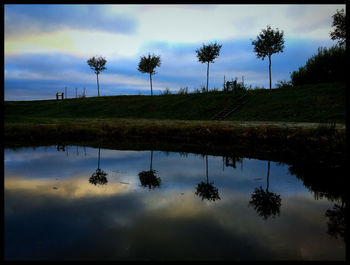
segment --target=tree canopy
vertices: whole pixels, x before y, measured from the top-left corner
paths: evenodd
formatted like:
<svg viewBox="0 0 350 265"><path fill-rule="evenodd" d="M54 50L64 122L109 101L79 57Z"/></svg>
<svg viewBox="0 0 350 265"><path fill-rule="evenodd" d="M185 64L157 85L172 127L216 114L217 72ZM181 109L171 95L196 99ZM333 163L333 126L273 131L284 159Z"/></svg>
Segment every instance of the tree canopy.
<svg viewBox="0 0 350 265"><path fill-rule="evenodd" d="M151 74L151 75L156 73L154 69L157 67L159 67L161 64L160 56L159 56L148 54L148 56L142 56L138 65L138 70L143 73L147 73Z"/></svg>
<svg viewBox="0 0 350 265"><path fill-rule="evenodd" d="M209 62L214 63L214 59L218 57L220 53L220 50L222 46L221 44L214 43L207 45L203 44L203 46L199 49L196 50L198 60L203 63L207 63Z"/></svg>
<svg viewBox="0 0 350 265"><path fill-rule="evenodd" d="M277 29L273 30L269 24L266 29L263 29L259 35L258 34L257 39L252 41L252 45L254 45L254 51L256 54L257 58L261 58L263 61L266 56L270 57L272 54L276 53L283 52L284 46L284 32Z"/></svg>
<svg viewBox="0 0 350 265"><path fill-rule="evenodd" d="M101 57L95 58L97 57L91 57L87 62L90 67L97 75L101 72L105 70L106 70L105 63L106 65L106 61L107 62L105 58Z"/></svg>
<svg viewBox="0 0 350 265"><path fill-rule="evenodd" d="M346 40L346 19L344 11L344 9L339 10L341 11L337 10L336 13L331 17L333 18L332 27L336 27L335 28L334 30L330 32L331 39L334 40L338 40L339 45L341 45L345 44Z"/></svg>

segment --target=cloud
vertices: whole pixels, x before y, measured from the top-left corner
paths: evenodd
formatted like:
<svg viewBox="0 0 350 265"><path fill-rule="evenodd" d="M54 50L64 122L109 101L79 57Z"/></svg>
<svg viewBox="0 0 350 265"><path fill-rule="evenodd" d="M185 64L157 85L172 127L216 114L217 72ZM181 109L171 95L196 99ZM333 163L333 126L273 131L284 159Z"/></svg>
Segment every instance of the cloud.
<svg viewBox="0 0 350 265"><path fill-rule="evenodd" d="M59 87L70 86L86 87L92 94L96 89L96 78L85 61L92 56L104 56L107 60L107 70L101 74L101 90L108 95L124 94L128 92L134 94L138 91L149 91L149 78L137 71L139 57L152 52L161 56L162 63L153 79L154 90L162 90L167 87L175 92L181 87L188 87L190 91L206 83L206 65L198 62L195 51L204 43L217 41L223 45L220 55L210 67L209 88L217 87L221 89L224 76L228 79L245 76L245 83L251 85L268 86L268 61L256 59L251 42L267 24L285 31L286 40L284 52L272 56L272 82L283 79L288 80L291 72L305 64L306 60L316 53L319 46L329 47L334 44L329 37L331 15L338 9L346 5L5 5L5 99L15 99L18 92L18 98L34 98L36 94L40 99L49 98Z"/></svg>
<svg viewBox="0 0 350 265"><path fill-rule="evenodd" d="M114 16L104 15L109 6L101 5L55 5L51 4L47 5L10 5L5 5L5 39L26 35L49 33L60 31L63 29L82 29L95 31L97 30L105 32L128 34L135 32L137 25L137 21L134 19L121 14Z"/></svg>

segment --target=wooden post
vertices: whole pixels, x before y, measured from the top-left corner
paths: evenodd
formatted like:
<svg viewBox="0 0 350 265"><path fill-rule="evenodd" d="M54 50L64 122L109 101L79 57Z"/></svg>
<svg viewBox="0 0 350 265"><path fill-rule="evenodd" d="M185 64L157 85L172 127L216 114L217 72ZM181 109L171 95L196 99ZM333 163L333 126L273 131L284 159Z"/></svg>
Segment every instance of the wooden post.
<svg viewBox="0 0 350 265"><path fill-rule="evenodd" d="M224 76L224 82L223 86L224 92L226 92L226 88L225 75Z"/></svg>
<svg viewBox="0 0 350 265"><path fill-rule="evenodd" d="M76 92L76 99L77 97L77 89L79 88L75 88Z"/></svg>

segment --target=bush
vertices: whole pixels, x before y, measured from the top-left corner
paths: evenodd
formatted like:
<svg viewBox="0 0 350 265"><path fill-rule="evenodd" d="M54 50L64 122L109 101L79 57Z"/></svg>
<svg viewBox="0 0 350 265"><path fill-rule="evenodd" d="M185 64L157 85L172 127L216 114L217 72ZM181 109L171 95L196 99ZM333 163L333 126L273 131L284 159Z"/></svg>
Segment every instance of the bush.
<svg viewBox="0 0 350 265"><path fill-rule="evenodd" d="M208 91L211 92L215 92L213 93L218 92L219 92L219 89L215 87L212 89Z"/></svg>
<svg viewBox="0 0 350 265"><path fill-rule="evenodd" d="M322 47L318 48L318 53L312 56L306 63L306 65L299 68L298 71L293 71L291 75L291 81L293 86L301 85L306 84L312 84L324 82L345 82L345 68L346 70L345 62L346 56L345 47L335 45L329 49Z"/></svg>
<svg viewBox="0 0 350 265"><path fill-rule="evenodd" d="M161 91L161 95L171 95L172 94L169 88L166 88L162 93Z"/></svg>
<svg viewBox="0 0 350 265"><path fill-rule="evenodd" d="M284 81L279 80L275 85L276 87L282 89L286 88L290 88L293 87L292 83L291 81L287 81L283 80Z"/></svg>
<svg viewBox="0 0 350 265"><path fill-rule="evenodd" d="M178 92L178 94L188 94L188 87L183 87L185 88L180 88Z"/></svg>

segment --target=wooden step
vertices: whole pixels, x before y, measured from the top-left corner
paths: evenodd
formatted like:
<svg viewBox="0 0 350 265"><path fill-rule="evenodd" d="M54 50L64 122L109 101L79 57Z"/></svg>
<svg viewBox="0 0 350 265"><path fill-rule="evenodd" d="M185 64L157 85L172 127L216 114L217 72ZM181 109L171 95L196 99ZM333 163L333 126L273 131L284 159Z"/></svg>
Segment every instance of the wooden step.
<svg viewBox="0 0 350 265"><path fill-rule="evenodd" d="M212 117L212 120L222 120L224 119L237 110L243 105L247 103L249 101L247 100L246 100L242 101L242 100L246 98L247 96L247 94L246 94L242 96L236 101L241 101L243 102L239 103L234 103L231 105L227 107Z"/></svg>

